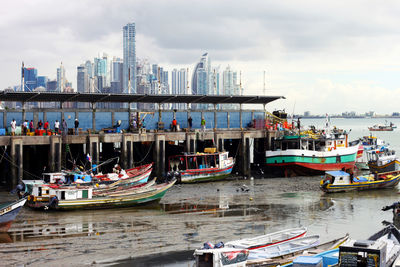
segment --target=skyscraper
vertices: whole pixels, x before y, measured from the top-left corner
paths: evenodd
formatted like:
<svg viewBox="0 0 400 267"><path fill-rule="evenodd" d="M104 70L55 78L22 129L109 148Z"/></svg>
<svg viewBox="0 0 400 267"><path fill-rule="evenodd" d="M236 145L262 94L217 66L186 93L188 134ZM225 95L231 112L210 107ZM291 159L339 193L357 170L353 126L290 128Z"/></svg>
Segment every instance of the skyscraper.
<svg viewBox="0 0 400 267"><path fill-rule="evenodd" d="M135 39L135 34L136 36L135 27L135 23L129 23L123 27L123 87L123 93L136 93L136 62Z"/></svg>
<svg viewBox="0 0 400 267"><path fill-rule="evenodd" d="M237 72L231 70L230 66L228 65L226 69L223 72L223 94L226 95L240 95L240 87L237 81ZM228 106L231 108L237 108L237 105L232 104Z"/></svg>
<svg viewBox="0 0 400 267"><path fill-rule="evenodd" d="M209 95L210 93L210 88L211 90L210 82L212 85L211 72L211 63L208 56L208 53L204 53L206 54L203 54L200 60L196 65L193 72L192 79L192 94L195 95ZM204 109L208 108L208 104L200 104L196 105L192 105L192 108L196 108L196 107Z"/></svg>
<svg viewBox="0 0 400 267"><path fill-rule="evenodd" d="M37 79L37 87L42 87L46 88L47 86L48 77L46 76L38 76Z"/></svg>
<svg viewBox="0 0 400 267"><path fill-rule="evenodd" d="M85 65L81 64L83 65L78 66L77 69L77 92L84 93L90 92L89 91L89 79Z"/></svg>
<svg viewBox="0 0 400 267"><path fill-rule="evenodd" d="M33 91L37 86L37 69L33 68L25 68L23 69L24 83L24 91L26 92Z"/></svg>
<svg viewBox="0 0 400 267"><path fill-rule="evenodd" d="M65 73L65 69L61 63L60 67L58 68L57 69L57 91L62 92L64 92L65 84L66 80Z"/></svg>

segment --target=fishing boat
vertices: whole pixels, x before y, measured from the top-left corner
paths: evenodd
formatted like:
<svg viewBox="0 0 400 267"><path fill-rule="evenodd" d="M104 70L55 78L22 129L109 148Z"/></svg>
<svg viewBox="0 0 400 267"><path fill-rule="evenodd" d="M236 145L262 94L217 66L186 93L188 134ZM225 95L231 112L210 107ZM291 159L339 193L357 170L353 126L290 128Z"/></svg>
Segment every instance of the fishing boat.
<svg viewBox="0 0 400 267"><path fill-rule="evenodd" d="M154 201L160 200L165 194L174 184L177 180L172 180L172 181L160 184L155 184L148 187L128 189L119 192L115 192L101 196L97 196L93 195L93 187L91 186L74 187L66 186L58 186L45 184L43 185L37 185L33 188L32 195L28 196L27 205L34 209L50 209L61 210L84 209L109 208L133 206Z"/></svg>
<svg viewBox="0 0 400 267"><path fill-rule="evenodd" d="M305 236L308 228L302 227L300 228L296 228L288 229L259 236L255 237L248 238L227 242L224 247L239 248L243 248L251 250L258 249L275 245L292 240Z"/></svg>
<svg viewBox="0 0 400 267"><path fill-rule="evenodd" d="M378 124L371 127L368 127L369 131L392 131L396 128L397 128L391 121L389 125L385 124L386 125L378 125Z"/></svg>
<svg viewBox="0 0 400 267"><path fill-rule="evenodd" d="M50 184L54 184L58 185L62 184L75 185L84 185L88 186L95 185L94 190L107 190L114 187L124 185L129 186L146 183L152 171L153 162L149 164L143 165L134 168L128 169L118 173L97 174L93 176L89 174L81 172L66 170L58 172L46 173L42 173L42 179L34 180L22 180L24 188L24 194L32 194L33 187L37 185Z"/></svg>
<svg viewBox="0 0 400 267"><path fill-rule="evenodd" d="M395 186L399 183L400 179L400 171L396 171L383 173L378 173L353 177L349 173L342 171L330 171L325 173L324 179L320 181L320 189L325 192L329 193L336 192L352 191L357 190L381 189L386 188L390 188Z"/></svg>
<svg viewBox="0 0 400 267"><path fill-rule="evenodd" d="M298 238L285 242L261 248L250 250L248 260L259 259L267 259L275 257L283 256L289 254L294 253L298 251L303 251L310 248L317 246L319 243L319 235L312 235L314 236L309 236Z"/></svg>
<svg viewBox="0 0 400 267"><path fill-rule="evenodd" d="M9 228L10 228L12 223L16 217L27 200L26 198L24 198L17 200L17 201L0 204L0 232L7 232Z"/></svg>
<svg viewBox="0 0 400 267"><path fill-rule="evenodd" d="M390 146L390 144L386 143L384 140L372 135L368 135L370 136L363 136L361 139L362 144L365 151L372 150L379 150L387 148L391 147Z"/></svg>
<svg viewBox="0 0 400 267"><path fill-rule="evenodd" d="M178 155L169 157L169 170L168 175L176 178L178 182L185 183L201 182L218 180L226 178L232 171L234 164L234 159L228 155L228 152L216 152L216 148L206 148L203 153L186 153L182 155Z"/></svg>
<svg viewBox="0 0 400 267"><path fill-rule="evenodd" d="M331 134L329 131L318 131L312 130L304 132L299 135L284 135L273 140L271 149L265 152L266 162L266 166L284 171L285 176L289 176L290 172L304 175L320 173L326 171L345 169L350 169L354 168L357 154L359 147L359 141L348 142L348 134L346 131L334 129Z"/></svg>
<svg viewBox="0 0 400 267"><path fill-rule="evenodd" d="M226 258L230 258L229 265L227 266L233 266L237 267L242 266L281 266L290 263L299 255L305 255L303 254L314 255L326 250L337 249L341 245L348 240L349 236L348 234L345 236L319 244L315 246L306 248L293 251L288 254L280 253L276 253L282 255L268 258L264 258L250 259L251 255L258 250L252 250L236 248L224 247L215 248L213 245L208 242L204 244L203 248L195 250L194 254L196 267L205 266L226 266L222 264L223 258L227 264ZM268 252L269 246L264 248L260 250L267 250ZM293 242L300 240L303 238L293 240Z"/></svg>
<svg viewBox="0 0 400 267"><path fill-rule="evenodd" d="M369 169L372 173L379 172L377 173L386 172L400 170L400 162L397 157L394 150L390 150L386 148L386 149L375 150L371 150L366 152L368 163Z"/></svg>

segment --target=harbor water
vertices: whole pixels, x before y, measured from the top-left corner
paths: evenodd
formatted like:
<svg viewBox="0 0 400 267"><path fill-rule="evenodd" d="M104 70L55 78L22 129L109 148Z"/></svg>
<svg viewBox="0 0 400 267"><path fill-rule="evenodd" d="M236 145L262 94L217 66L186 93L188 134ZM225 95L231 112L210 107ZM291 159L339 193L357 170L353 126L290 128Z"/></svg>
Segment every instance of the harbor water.
<svg viewBox="0 0 400 267"><path fill-rule="evenodd" d="M52 212L34 211L24 207L9 231L0 235L1 266L25 265L34 266L115 266L192 266L194 262L192 257L193 251L207 241L214 243L259 235L284 229L303 226L307 227L309 235L320 234L321 242L349 234L354 239L365 239L383 227L383 221L392 221L392 211L381 211L381 208L399 200L398 188L371 191L325 194L319 189L320 176L282 178L263 178L256 167L254 173L260 177L245 179L233 175L229 180L211 183L176 185L169 191L160 202L145 206L119 209L78 211L68 212ZM350 141L370 134L367 127L376 124L385 124L385 119L331 119L331 125L350 131ZM390 144L393 149L400 151L400 134L398 129L392 132L373 132ZM302 126L313 125L321 129L325 124L325 119L302 119ZM1 201L14 198L9 194L3 191L0 195ZM400 126L400 119L390 119L394 124Z"/></svg>

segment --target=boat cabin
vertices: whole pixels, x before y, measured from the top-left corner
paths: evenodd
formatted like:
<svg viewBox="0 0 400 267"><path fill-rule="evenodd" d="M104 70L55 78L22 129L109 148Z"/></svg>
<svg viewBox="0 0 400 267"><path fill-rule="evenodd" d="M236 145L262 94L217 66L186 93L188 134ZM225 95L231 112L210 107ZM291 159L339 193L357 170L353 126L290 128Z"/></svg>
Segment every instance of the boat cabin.
<svg viewBox="0 0 400 267"><path fill-rule="evenodd" d="M70 187L66 186L60 187L54 185L44 184L38 185L33 185L32 192L32 196L37 197L49 198L57 195L58 200L65 200L86 199L91 199L93 194L93 187Z"/></svg>
<svg viewBox="0 0 400 267"><path fill-rule="evenodd" d="M245 267L248 258L249 252L247 249L222 248L221 248L214 249L196 249L194 253L195 261L195 267L227 267L231 266L240 267Z"/></svg>
<svg viewBox="0 0 400 267"><path fill-rule="evenodd" d="M343 147L349 147L347 136L342 134L335 136L331 135L323 136L315 136L317 137L299 135L291 136L284 136L281 138L272 140L272 151L293 150L298 150L321 151L331 151Z"/></svg>
<svg viewBox="0 0 400 267"><path fill-rule="evenodd" d="M323 182L325 184L333 184L337 185L344 184L349 184L350 182L350 174L346 172L342 171L327 171L325 174L325 176Z"/></svg>
<svg viewBox="0 0 400 267"><path fill-rule="evenodd" d="M366 152L368 162L374 162L378 165L376 166L382 166L393 161L397 159L397 157L394 150L384 149L382 150L375 150L367 151L367 154Z"/></svg>
<svg viewBox="0 0 400 267"><path fill-rule="evenodd" d="M343 264L343 266L359 266L363 267L376 266L386 266L387 261L386 257L388 257L387 252L387 248L389 239L383 240L380 239L375 241L371 240L349 240L349 242L339 247L339 263Z"/></svg>
<svg viewBox="0 0 400 267"><path fill-rule="evenodd" d="M206 153L186 154L174 156L169 157L169 171L179 171L193 169L197 169L220 168L224 168L233 162L232 158L228 156L228 152L218 152L216 153Z"/></svg>

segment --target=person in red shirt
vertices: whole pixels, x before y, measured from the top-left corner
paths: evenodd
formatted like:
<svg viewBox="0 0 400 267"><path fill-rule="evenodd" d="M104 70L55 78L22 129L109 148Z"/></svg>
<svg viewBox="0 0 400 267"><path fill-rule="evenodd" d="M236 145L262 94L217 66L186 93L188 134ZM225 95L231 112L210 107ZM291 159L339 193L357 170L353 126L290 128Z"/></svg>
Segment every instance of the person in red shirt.
<svg viewBox="0 0 400 267"><path fill-rule="evenodd" d="M172 121L172 131L175 131L176 133L177 129L177 120L174 118Z"/></svg>
<svg viewBox="0 0 400 267"><path fill-rule="evenodd" d="M49 122L47 120L44 124L44 130L46 130L47 131L49 126Z"/></svg>

